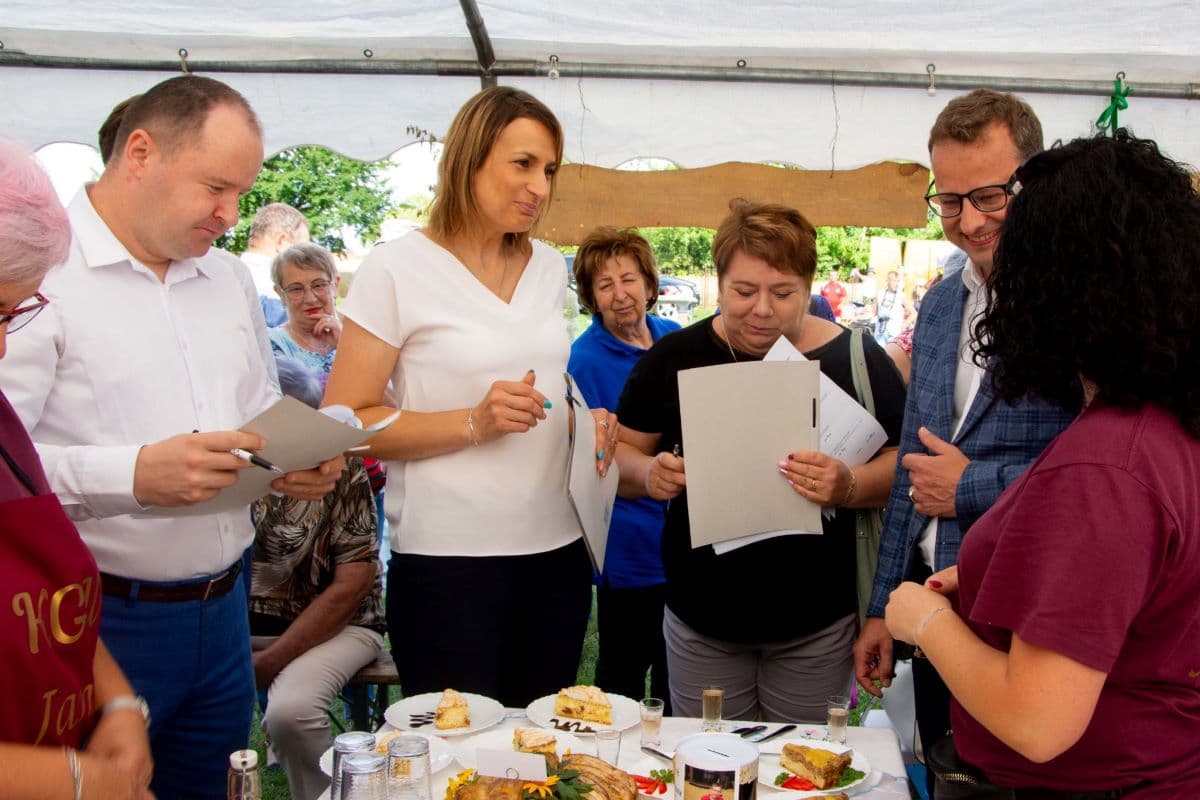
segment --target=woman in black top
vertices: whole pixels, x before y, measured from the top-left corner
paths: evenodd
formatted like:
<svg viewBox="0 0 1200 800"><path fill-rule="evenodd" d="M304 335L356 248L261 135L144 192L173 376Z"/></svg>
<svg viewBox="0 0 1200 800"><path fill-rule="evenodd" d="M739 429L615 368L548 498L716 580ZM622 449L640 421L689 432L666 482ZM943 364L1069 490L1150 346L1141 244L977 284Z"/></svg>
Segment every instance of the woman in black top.
<svg viewBox="0 0 1200 800"><path fill-rule="evenodd" d="M867 464L854 468L817 451L781 451L781 480L788 480L797 494L838 512L823 521L824 535L790 535L771 538L717 556L711 545L692 550L685 489L684 457L674 454L682 444L677 374L680 370L761 358L784 335L808 358L819 361L821 371L853 397L849 329L805 314L816 265L815 230L798 211L783 206L738 202L717 232L712 249L718 275L721 313L659 340L633 369L617 409L622 422L619 455L622 496L671 500L663 537L667 590L666 633L672 704L677 714L699 716L701 690L710 684L725 688L724 716L735 719L824 720L826 696L846 692L852 681L852 644L856 629L854 510L883 507L890 489L904 404L905 387L887 355L867 336L863 342L877 416L889 436L886 445Z"/></svg>

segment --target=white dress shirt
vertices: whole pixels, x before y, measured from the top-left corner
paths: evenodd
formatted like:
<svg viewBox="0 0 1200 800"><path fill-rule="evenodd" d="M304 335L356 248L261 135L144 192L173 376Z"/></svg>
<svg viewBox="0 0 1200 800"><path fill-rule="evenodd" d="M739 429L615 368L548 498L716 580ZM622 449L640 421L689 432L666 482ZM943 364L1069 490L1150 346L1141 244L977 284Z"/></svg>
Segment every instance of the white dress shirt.
<svg viewBox="0 0 1200 800"><path fill-rule="evenodd" d="M986 281L973 261L967 260L962 272L962 279L968 293L963 307L953 397L953 415L950 442L956 437L968 410L976 398L984 370L975 363L971 346L974 326L986 308L987 296ZM936 534L938 517L930 520L920 536L918 547L926 564L932 569L935 563Z"/></svg>
<svg viewBox="0 0 1200 800"><path fill-rule="evenodd" d="M141 580L180 580L218 573L237 561L254 538L248 511L176 518L142 508L133 497L134 466L140 447L188 432L236 429L278 399L278 383L256 291L244 266L234 256L212 248L205 256L170 263L164 282L132 257L97 214L84 187L68 208L74 237L67 261L49 272L40 290L51 302L38 318L7 340L8 354L0 363L0 384L34 440L52 487L91 550L101 571Z"/></svg>

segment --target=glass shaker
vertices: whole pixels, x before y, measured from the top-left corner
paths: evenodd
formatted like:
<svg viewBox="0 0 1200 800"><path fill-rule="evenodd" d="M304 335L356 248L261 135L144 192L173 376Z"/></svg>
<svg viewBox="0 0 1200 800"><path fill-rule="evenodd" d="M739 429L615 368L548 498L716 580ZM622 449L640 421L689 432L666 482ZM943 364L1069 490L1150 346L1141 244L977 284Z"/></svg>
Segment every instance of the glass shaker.
<svg viewBox="0 0 1200 800"><path fill-rule="evenodd" d="M227 800L261 800L261 779L258 768L258 756L255 750L239 750L232 753L229 758L229 768L227 784Z"/></svg>

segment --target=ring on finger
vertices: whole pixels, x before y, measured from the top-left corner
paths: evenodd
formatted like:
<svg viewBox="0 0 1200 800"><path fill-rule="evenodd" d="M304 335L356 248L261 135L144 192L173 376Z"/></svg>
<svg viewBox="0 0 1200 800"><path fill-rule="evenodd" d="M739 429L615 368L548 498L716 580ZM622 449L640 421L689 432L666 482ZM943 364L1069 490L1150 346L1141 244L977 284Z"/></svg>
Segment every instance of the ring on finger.
<svg viewBox="0 0 1200 800"><path fill-rule="evenodd" d="M810 478L810 489L811 491L815 491L817 487L817 482L814 478Z"/></svg>
<svg viewBox="0 0 1200 800"><path fill-rule="evenodd" d="M910 487L908 490L907 494L909 499L911 500L915 500L914 495L915 487Z"/></svg>
<svg viewBox="0 0 1200 800"><path fill-rule="evenodd" d="M604 419L598 421L599 425L606 429L610 427L608 420Z"/></svg>

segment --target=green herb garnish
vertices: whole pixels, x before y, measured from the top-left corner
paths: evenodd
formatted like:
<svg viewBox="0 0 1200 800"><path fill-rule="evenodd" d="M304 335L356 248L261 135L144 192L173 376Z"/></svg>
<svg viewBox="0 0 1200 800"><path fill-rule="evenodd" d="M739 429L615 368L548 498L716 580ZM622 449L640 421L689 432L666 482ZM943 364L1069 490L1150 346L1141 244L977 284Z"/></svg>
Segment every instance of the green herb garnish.
<svg viewBox="0 0 1200 800"><path fill-rule="evenodd" d="M791 778L791 773L785 771L778 774L774 780L774 785L781 786L790 776Z"/></svg>
<svg viewBox="0 0 1200 800"><path fill-rule="evenodd" d="M865 777L866 773L847 767L843 772L841 777L834 788L840 788L848 785Z"/></svg>
<svg viewBox="0 0 1200 800"><path fill-rule="evenodd" d="M649 776L653 779L669 785L674 783L674 772L670 769L651 769Z"/></svg>

